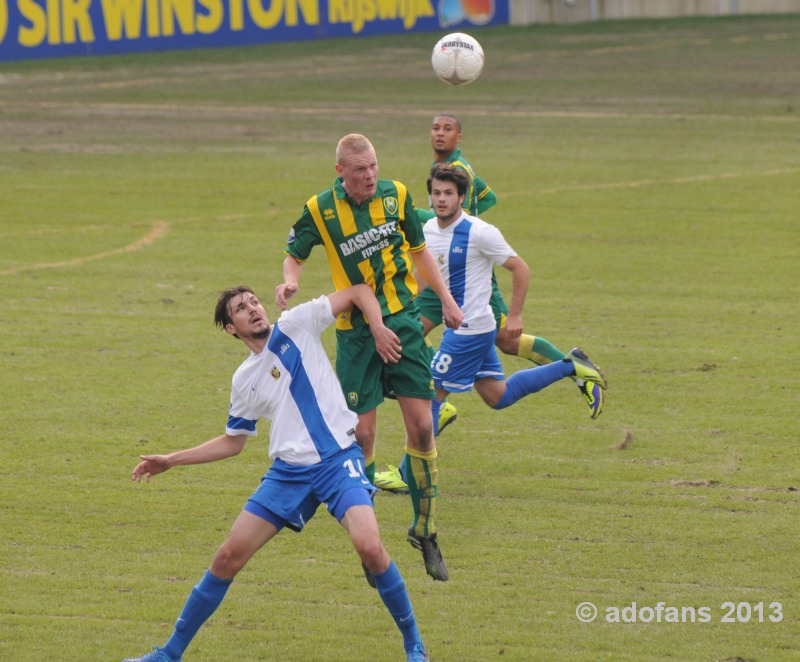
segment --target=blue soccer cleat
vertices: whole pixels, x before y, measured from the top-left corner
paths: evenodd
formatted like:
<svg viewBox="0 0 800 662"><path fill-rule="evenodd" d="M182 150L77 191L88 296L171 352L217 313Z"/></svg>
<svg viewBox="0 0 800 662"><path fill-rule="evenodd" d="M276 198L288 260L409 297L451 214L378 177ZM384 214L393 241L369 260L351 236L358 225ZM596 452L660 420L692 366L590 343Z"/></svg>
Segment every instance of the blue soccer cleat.
<svg viewBox="0 0 800 662"><path fill-rule="evenodd" d="M429 657L424 646L420 641L413 646L411 650L407 651L407 662L429 662Z"/></svg>
<svg viewBox="0 0 800 662"><path fill-rule="evenodd" d="M174 660L167 655L162 648L154 647L152 651L136 658L128 658L122 661L125 662L181 662L180 659Z"/></svg>

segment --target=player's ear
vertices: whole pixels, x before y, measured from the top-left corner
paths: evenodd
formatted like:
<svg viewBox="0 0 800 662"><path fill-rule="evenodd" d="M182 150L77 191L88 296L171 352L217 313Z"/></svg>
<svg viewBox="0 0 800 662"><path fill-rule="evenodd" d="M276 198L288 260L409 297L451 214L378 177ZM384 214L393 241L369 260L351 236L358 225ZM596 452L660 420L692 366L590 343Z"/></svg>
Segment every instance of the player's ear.
<svg viewBox="0 0 800 662"><path fill-rule="evenodd" d="M225 325L224 330L231 335L238 338L238 337L235 326L231 323L229 323Z"/></svg>

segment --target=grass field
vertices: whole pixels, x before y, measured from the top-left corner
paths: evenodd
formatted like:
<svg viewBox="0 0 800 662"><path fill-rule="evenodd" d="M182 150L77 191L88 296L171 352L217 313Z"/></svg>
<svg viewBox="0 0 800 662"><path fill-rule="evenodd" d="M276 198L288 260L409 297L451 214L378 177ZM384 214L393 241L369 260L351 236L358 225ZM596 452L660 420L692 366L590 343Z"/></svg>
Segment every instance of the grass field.
<svg viewBox="0 0 800 662"><path fill-rule="evenodd" d="M434 662L590 660L796 661L800 644L798 581L800 256L800 15L491 29L476 32L488 56L483 77L469 88L447 88L429 70L433 34L238 49L12 64L0 68L0 361L2 484L0 567L0 660L117 660L165 642L180 608L267 466L266 427L241 457L224 463L174 470L144 486L128 480L139 454L184 448L219 434L226 419L230 378L245 349L210 323L218 291L245 281L271 302L288 230L310 195L332 184L335 143L345 132L364 132L376 145L383 176L405 181L417 201L424 203L430 118L438 110L455 110L464 121L464 153L500 198L485 220L496 223L533 270L525 317L527 329L566 350L580 343L605 369L611 385L604 415L594 423L574 386L560 383L505 412L489 411L474 394L453 398L461 417L440 438L439 526L452 581L434 585L404 537L411 513L407 497L381 494L376 502L385 542L404 575ZM186 662L400 660L400 639L336 523L322 512L301 536L282 534L247 567L185 656ZM388 402L381 411L379 463L397 462L403 443L399 410ZM300 301L331 289L325 256L317 251L305 272ZM656 622L659 602L665 607L708 608L709 622ZM637 603L637 623L608 623L608 615ZM579 623L575 608L588 600L600 610L595 622ZM507 372L530 365L506 356Z"/></svg>

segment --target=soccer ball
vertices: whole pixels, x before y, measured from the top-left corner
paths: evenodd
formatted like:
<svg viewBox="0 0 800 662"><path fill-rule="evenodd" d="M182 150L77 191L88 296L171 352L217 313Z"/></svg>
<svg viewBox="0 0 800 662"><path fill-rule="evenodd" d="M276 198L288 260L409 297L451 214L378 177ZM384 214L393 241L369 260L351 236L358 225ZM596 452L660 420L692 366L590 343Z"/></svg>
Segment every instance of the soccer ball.
<svg viewBox="0 0 800 662"><path fill-rule="evenodd" d="M478 41L469 35L462 33L452 33L441 38L434 47L431 60L434 71L439 78L446 83L454 86L468 84L476 80L482 72L484 61L484 52Z"/></svg>

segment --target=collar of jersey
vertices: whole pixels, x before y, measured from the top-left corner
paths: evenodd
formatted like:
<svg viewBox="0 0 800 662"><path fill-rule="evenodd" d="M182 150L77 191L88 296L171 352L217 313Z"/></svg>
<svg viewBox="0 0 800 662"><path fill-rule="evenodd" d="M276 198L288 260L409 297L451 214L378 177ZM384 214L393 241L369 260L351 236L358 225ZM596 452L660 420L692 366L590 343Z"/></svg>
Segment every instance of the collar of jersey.
<svg viewBox="0 0 800 662"><path fill-rule="evenodd" d="M376 194L372 196L363 203L359 204L349 197L342 184L343 178L338 176L333 186L334 193L337 199L349 199L354 205L360 206L368 203L379 195L380 186L376 187Z"/></svg>

